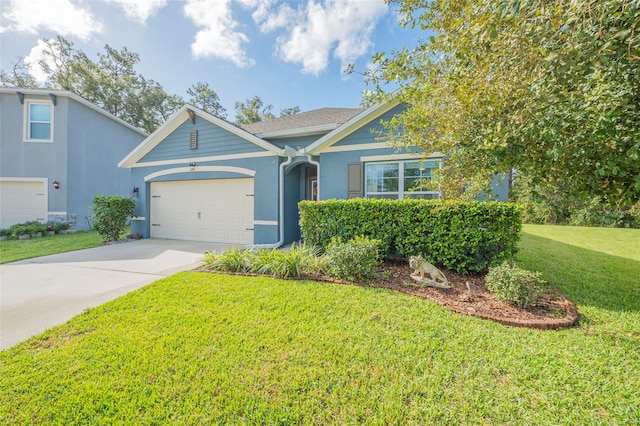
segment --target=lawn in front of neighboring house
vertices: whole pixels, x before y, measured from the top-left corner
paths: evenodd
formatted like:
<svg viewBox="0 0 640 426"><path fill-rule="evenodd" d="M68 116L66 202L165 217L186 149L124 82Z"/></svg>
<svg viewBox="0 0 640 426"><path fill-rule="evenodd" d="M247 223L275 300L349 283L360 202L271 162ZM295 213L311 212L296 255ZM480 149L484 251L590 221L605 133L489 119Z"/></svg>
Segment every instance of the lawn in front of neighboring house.
<svg viewBox="0 0 640 426"><path fill-rule="evenodd" d="M519 265L537 269L579 305L581 326L556 332L513 328L473 317L454 314L432 302L385 289L325 283L190 272L178 273L88 312L0 354L0 424L394 424L587 424L640 424L640 299L633 273L639 270L640 261L613 253L577 245L569 234L556 241L525 225ZM598 280L603 269L607 279Z"/></svg>
<svg viewBox="0 0 640 426"><path fill-rule="evenodd" d="M94 231L82 231L68 234L47 236L25 240L12 240L0 241L0 263L7 263L36 257L101 246L103 240L101 236Z"/></svg>

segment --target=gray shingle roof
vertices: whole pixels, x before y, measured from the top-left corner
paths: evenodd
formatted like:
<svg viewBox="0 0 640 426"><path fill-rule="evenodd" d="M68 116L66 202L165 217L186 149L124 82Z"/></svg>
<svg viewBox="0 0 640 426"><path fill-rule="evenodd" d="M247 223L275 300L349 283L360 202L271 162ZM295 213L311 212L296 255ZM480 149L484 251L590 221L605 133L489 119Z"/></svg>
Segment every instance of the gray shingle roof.
<svg viewBox="0 0 640 426"><path fill-rule="evenodd" d="M274 132L308 128L310 127L330 125L334 124L339 125L344 123L365 109L360 108L323 108L280 118L239 126L250 133L257 135Z"/></svg>

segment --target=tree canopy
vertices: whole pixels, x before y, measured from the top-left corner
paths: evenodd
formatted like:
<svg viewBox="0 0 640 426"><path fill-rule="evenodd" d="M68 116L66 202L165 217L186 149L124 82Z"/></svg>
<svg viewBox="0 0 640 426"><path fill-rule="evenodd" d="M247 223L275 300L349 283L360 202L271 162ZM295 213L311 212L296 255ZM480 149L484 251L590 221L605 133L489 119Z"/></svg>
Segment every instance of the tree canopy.
<svg viewBox="0 0 640 426"><path fill-rule="evenodd" d="M292 107L281 109L280 113L280 117L291 116L300 113L300 109L299 106L295 106L293 107Z"/></svg>
<svg viewBox="0 0 640 426"><path fill-rule="evenodd" d="M629 205L638 202L640 190L640 3L636 0L535 0L524 2L512 0L392 0L402 18L402 25L421 28L426 36L412 49L405 48L375 55L376 70L366 73L378 92L378 99L407 104L406 112L386 123L390 140L398 146L420 145L427 152L442 152L448 157L440 174L442 190L447 197L473 197L488 187L494 175L515 169L537 182L564 187L570 193L601 197L612 204ZM384 88L389 82L400 86L391 93L385 93Z"/></svg>
<svg viewBox="0 0 640 426"><path fill-rule="evenodd" d="M119 118L150 133L161 124L185 102L181 97L167 94L160 84L152 80L146 79L135 71L135 67L140 61L139 55L125 48L118 50L106 45L104 52L99 53L97 62L92 61L85 53L75 47L71 42L59 36L55 39L48 40L43 52L44 57L38 64L47 76L47 80L39 85L29 74L22 60L17 62L11 73L1 72L0 83L5 86L22 87L44 87L70 91L84 98Z"/></svg>
<svg viewBox="0 0 640 426"><path fill-rule="evenodd" d="M221 105L219 96L214 90L210 88L208 82L198 82L187 90L187 94L191 97L188 102L204 111L221 118L226 119L227 115L226 109Z"/></svg>
<svg viewBox="0 0 640 426"><path fill-rule="evenodd" d="M235 102L236 118L236 125L249 124L269 120L277 117L272 113L273 105L269 104L265 106L263 101L259 96L255 96L242 102ZM285 108L280 111L280 117L288 116L296 114L300 112L300 108L297 106Z"/></svg>
<svg viewBox="0 0 640 426"><path fill-rule="evenodd" d="M263 100L258 96L254 96L254 97L241 102L235 102L236 118L236 124L250 124L275 118L271 111L274 107L270 104L265 106Z"/></svg>

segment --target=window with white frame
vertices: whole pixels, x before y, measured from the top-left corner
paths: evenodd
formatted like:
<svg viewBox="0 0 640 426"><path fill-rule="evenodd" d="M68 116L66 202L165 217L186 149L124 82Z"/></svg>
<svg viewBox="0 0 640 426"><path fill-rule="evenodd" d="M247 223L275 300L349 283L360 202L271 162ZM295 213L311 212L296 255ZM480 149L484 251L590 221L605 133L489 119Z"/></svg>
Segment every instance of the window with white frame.
<svg viewBox="0 0 640 426"><path fill-rule="evenodd" d="M42 142L49 142L53 141L53 106L50 102L27 101L25 104L25 141Z"/></svg>
<svg viewBox="0 0 640 426"><path fill-rule="evenodd" d="M433 172L439 168L440 160L428 160L424 161L401 161L370 163L365 163L365 198L379 198L398 199L411 198L432 199L439 198L440 194L429 185L435 177Z"/></svg>

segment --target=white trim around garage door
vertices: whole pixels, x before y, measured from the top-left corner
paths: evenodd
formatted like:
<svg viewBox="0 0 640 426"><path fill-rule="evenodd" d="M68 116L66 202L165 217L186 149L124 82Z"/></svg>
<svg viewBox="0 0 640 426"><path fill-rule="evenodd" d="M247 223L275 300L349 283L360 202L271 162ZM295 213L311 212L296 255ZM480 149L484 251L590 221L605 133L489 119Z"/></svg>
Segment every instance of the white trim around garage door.
<svg viewBox="0 0 640 426"><path fill-rule="evenodd" d="M152 173L144 177L144 181L147 182L158 177L174 174L182 173L203 172L226 172L235 173L247 176L254 177L256 173L256 171L244 168L228 166L194 166L192 167L183 167L167 169Z"/></svg>
<svg viewBox="0 0 640 426"><path fill-rule="evenodd" d="M49 187L48 189L49 179L47 178L33 178L13 177L0 177L0 182L42 182L43 184L44 195L47 202L48 207L48 195Z"/></svg>
<svg viewBox="0 0 640 426"><path fill-rule="evenodd" d="M48 182L48 178L36 178L16 177L0 177L0 182L4 181L15 182L41 182L45 183L45 189Z"/></svg>

